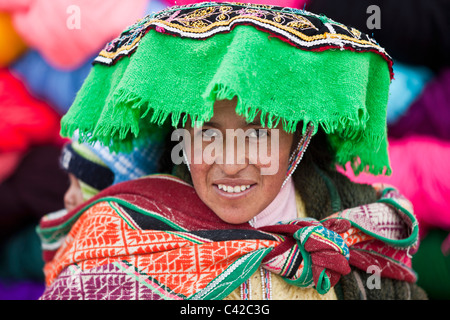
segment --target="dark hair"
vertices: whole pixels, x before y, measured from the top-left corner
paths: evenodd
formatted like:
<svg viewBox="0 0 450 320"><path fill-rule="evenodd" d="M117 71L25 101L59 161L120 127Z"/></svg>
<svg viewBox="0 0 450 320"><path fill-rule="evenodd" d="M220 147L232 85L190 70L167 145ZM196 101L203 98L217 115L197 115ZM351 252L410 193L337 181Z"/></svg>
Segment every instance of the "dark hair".
<svg viewBox="0 0 450 320"><path fill-rule="evenodd" d="M349 178L337 170L335 163L335 153L331 148L326 134L321 127L317 133L313 136L301 162L293 174L294 185L296 189L300 194L305 205L305 208L308 215L319 220L324 218L335 212L348 208L370 203L376 201L376 193L373 187L369 185L352 182Z"/></svg>

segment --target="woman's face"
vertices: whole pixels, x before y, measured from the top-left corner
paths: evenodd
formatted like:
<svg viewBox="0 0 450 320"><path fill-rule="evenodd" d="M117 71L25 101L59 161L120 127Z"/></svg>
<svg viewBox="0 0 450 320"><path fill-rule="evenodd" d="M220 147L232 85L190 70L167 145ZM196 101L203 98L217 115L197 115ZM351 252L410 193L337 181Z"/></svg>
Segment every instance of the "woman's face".
<svg viewBox="0 0 450 320"><path fill-rule="evenodd" d="M190 145L185 143L193 183L195 190L202 201L224 221L233 224L238 224L248 222L270 204L278 194L285 179L288 166L288 162L293 141L293 135L283 131L280 125L272 129L264 129L258 121L247 123L244 118L235 113L236 100L224 100L215 102L214 111L214 116L200 128L188 126L186 128L189 133ZM204 154L211 154L210 160L197 161L194 154L200 150ZM248 132L240 144L238 138L233 138L232 134L240 132ZM204 139L200 144L194 140L199 136ZM221 147L217 148L220 144L218 138L222 141ZM276 170L267 170L270 168L276 168Z"/></svg>

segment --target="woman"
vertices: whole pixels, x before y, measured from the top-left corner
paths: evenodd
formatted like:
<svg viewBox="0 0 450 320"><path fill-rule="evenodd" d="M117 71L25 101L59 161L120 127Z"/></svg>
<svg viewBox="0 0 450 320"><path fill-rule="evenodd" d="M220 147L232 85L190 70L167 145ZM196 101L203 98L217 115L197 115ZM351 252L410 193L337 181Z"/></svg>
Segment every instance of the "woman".
<svg viewBox="0 0 450 320"><path fill-rule="evenodd" d="M417 225L408 202L394 188L354 184L336 171L336 166L351 162L354 172L389 173L386 145L386 104L391 72L391 60L381 47L365 35L324 17L300 10L261 5L207 2L188 6L173 7L145 18L129 28L100 53L86 82L62 123L62 133L69 137L77 129L83 141L101 141L112 150L127 149L136 136L168 140L166 156L161 160L161 173L110 187L63 217L45 217L38 230L47 248L54 248L45 252L47 288L42 299L349 299L425 298L425 294L414 284L416 277L410 266L410 255L417 247ZM169 125L178 128L175 134L170 134Z"/></svg>

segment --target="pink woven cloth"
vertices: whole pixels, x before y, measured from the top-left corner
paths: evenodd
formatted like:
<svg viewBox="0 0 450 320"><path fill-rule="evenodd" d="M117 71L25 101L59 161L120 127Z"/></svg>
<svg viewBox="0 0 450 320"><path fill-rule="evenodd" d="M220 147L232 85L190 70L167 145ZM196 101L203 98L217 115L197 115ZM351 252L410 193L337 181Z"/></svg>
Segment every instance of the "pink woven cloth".
<svg viewBox="0 0 450 320"><path fill-rule="evenodd" d="M252 220L253 227L258 228L275 224L281 221L290 221L297 218L297 211L295 195L295 190L294 183L291 177L290 177L287 182L280 191L275 199L261 212Z"/></svg>
<svg viewBox="0 0 450 320"><path fill-rule="evenodd" d="M357 177L355 177L348 166L346 173L351 179L357 182L371 184L377 182L381 182L389 184L395 187L405 196L411 201L414 207L414 212L418 220L420 227L420 234L423 236L429 228L438 228L450 231L450 141L442 140L429 136L423 136L413 135L400 139L389 139L389 153L392 170L392 176L375 176L368 174L361 174Z"/></svg>
<svg viewBox="0 0 450 320"><path fill-rule="evenodd" d="M134 0L130 1L116 0L60 0L56 1L40 0L0 0L0 10L11 12L15 29L29 46L39 51L46 60L55 67L66 69L73 69L78 67L102 49L106 43L118 36L126 27L134 23L145 14L149 0Z"/></svg>

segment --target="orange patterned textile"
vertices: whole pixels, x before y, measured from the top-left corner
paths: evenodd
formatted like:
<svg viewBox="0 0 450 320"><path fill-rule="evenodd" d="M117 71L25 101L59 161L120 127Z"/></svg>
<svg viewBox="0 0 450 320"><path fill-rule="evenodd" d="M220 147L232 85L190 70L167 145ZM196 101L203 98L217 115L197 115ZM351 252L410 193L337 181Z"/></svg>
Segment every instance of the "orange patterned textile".
<svg viewBox="0 0 450 320"><path fill-rule="evenodd" d="M38 229L43 243L47 287L41 299L222 299L248 279L260 266L283 277L286 282L302 287L315 287L320 294L325 293L339 281L340 276L350 271L350 265L366 268L366 263L378 263L385 276L413 282L415 278L407 253L416 246L417 231L411 217L400 214L395 205L382 202L399 195L390 189L384 189L383 198L376 206L345 210L319 222L313 219L305 218L256 229L247 224L233 225L223 222L200 200L191 186L172 176L156 175L118 184L105 190L85 204L63 215L49 215L43 218ZM371 224L361 219L358 212L371 212L372 222L381 214L391 226ZM386 244L397 245L395 249Z"/></svg>

